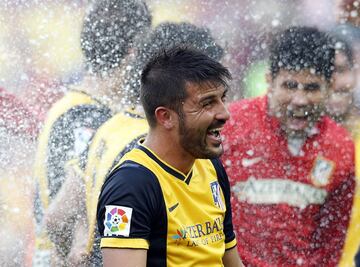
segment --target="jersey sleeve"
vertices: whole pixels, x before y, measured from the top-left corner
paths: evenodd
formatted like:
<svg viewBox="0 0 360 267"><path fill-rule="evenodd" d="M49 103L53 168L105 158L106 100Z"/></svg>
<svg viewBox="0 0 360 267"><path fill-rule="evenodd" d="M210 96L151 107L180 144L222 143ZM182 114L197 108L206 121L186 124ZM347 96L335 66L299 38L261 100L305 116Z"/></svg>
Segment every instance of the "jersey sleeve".
<svg viewBox="0 0 360 267"><path fill-rule="evenodd" d="M233 229L232 216L232 211L230 199L230 186L226 172L220 160L218 159L214 159L216 160L212 160L212 162L216 170L218 178L219 183L223 192L226 206L226 209L224 221L225 246L226 250L230 249L236 246L237 244L234 231Z"/></svg>
<svg viewBox="0 0 360 267"><path fill-rule="evenodd" d="M144 167L136 163L129 161L125 161L120 167L114 170L104 184L101 191L98 203L97 214L97 221L98 227L101 237L101 248L127 248L148 249L151 227L159 216L160 213L163 208L161 198L162 194L160 186L157 179L153 173Z"/></svg>

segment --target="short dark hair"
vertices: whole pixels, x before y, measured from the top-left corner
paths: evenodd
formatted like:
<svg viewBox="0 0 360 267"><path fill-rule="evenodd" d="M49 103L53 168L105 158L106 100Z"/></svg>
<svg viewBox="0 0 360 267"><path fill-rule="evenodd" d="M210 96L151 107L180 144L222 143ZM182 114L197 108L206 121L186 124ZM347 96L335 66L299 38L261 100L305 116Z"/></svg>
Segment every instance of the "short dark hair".
<svg viewBox="0 0 360 267"><path fill-rule="evenodd" d="M315 28L311 27L291 27L276 34L270 46L270 67L272 78L275 78L281 69L292 71L298 71L306 69L314 69L316 75L320 75L325 77L327 81L330 81L334 67L334 63L335 51L330 39L326 33L322 32Z"/></svg>
<svg viewBox="0 0 360 267"><path fill-rule="evenodd" d="M128 54L129 48L133 45L133 41L136 35L151 25L151 15L145 3L140 0L96 0L89 10L84 20L81 36L81 47L86 59L86 66L88 70L94 73L99 73L106 72L114 68L119 67L122 59Z"/></svg>
<svg viewBox="0 0 360 267"><path fill-rule="evenodd" d="M187 82L199 84L209 83L216 85L222 85L228 88L228 80L232 79L229 70L215 60L197 50L181 46L179 46L167 50L163 50L151 59L146 65L141 75L141 101L150 127L154 127L156 124L155 111L157 107L162 106L169 108L176 111L182 115L182 102L184 102L187 96L186 87Z"/></svg>
<svg viewBox="0 0 360 267"><path fill-rule="evenodd" d="M224 53L223 48L217 44L215 40L211 35L210 29L195 26L195 25L188 23L171 23L167 22L158 25L156 28L142 36L140 36L139 41L135 44L136 54L125 74L125 81L124 88L127 93L128 101L132 103L138 102L140 90L140 76L143 69L147 62L161 50L169 49L175 46L184 46L196 49L202 52L208 56L216 60L220 60Z"/></svg>

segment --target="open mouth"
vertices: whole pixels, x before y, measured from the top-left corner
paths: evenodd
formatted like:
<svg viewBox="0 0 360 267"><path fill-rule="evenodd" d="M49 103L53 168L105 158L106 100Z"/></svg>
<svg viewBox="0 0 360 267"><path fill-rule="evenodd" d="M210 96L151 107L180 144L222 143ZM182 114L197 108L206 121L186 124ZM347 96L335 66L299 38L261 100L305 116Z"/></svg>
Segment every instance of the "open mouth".
<svg viewBox="0 0 360 267"><path fill-rule="evenodd" d="M300 109L301 110L294 110L289 112L289 115L294 118L299 118L299 119L303 118L307 118L308 117L310 113L309 111Z"/></svg>
<svg viewBox="0 0 360 267"><path fill-rule="evenodd" d="M212 129L209 129L207 132L207 136L212 138L212 139L217 141L221 141L221 134L222 128L216 128Z"/></svg>
<svg viewBox="0 0 360 267"><path fill-rule="evenodd" d="M310 115L310 112L305 110L295 110L290 112L289 111L288 121L289 125L288 125L291 130L302 130L307 127L308 123L308 119Z"/></svg>

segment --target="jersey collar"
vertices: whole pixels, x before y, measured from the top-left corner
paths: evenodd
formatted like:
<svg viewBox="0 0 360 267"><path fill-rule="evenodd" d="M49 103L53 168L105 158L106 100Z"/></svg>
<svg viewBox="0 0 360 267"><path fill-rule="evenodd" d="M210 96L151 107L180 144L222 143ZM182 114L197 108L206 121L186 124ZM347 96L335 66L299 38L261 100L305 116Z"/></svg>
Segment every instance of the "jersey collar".
<svg viewBox="0 0 360 267"><path fill-rule="evenodd" d="M168 164L160 159L155 153L148 148L141 144L142 143L140 142L144 140L140 140L137 147L139 149L145 153L154 161L164 170L174 177L180 180L186 182L184 183L189 184L191 179L193 175L193 169L191 169L189 173L186 175Z"/></svg>

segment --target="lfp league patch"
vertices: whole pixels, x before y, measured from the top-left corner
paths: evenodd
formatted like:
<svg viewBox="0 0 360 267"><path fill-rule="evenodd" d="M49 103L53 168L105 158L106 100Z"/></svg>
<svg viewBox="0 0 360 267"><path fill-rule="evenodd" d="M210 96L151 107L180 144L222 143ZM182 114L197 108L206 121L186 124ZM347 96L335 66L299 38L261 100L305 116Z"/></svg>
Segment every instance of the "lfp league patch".
<svg viewBox="0 0 360 267"><path fill-rule="evenodd" d="M104 207L106 207L104 223L105 228L104 231L104 236L120 236L129 237L132 213L133 209L128 207L120 206L108 205Z"/></svg>
<svg viewBox="0 0 360 267"><path fill-rule="evenodd" d="M220 192L220 186L218 182L219 181L213 181L215 182L211 182L210 185L211 190L214 202L214 204L222 210L225 210L225 207L222 200Z"/></svg>

